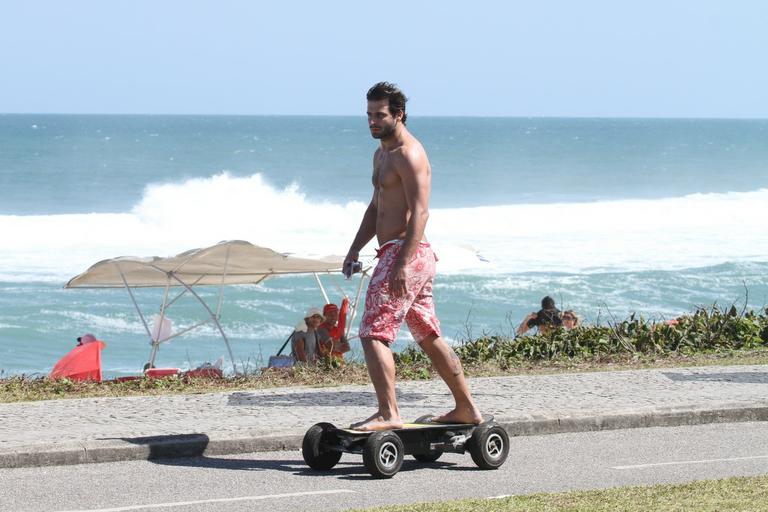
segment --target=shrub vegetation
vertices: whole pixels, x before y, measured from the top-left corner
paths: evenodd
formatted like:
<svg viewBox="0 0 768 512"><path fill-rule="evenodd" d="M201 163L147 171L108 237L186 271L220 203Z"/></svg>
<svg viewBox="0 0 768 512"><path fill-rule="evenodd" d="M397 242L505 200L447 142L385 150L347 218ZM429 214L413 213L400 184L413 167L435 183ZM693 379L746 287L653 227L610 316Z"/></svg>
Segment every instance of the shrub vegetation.
<svg viewBox="0 0 768 512"><path fill-rule="evenodd" d="M699 308L693 313L669 322L658 323L633 314L626 320L607 325L579 326L569 331L557 329L545 335L540 334L514 337L494 335L464 341L453 347L466 367L494 366L503 369L518 367L522 363L548 361L586 361L621 356L640 357L687 356L704 353L758 350L768 348L768 307L758 311L738 311L734 305L723 311L715 305L710 308ZM396 356L399 368L422 368L429 365L428 357L416 346L410 346Z"/></svg>
<svg viewBox="0 0 768 512"><path fill-rule="evenodd" d="M551 372L570 370L582 371L655 366L689 366L695 364L768 364L768 307L755 311L738 310L735 306L724 309L714 306L709 308L699 308L691 314L682 316L671 323L650 321L634 314L625 320L605 325L581 326L569 331L559 329L548 334L516 337L492 335L462 341L454 347L468 375L477 376ZM313 367L298 366L288 370L251 371L246 374L222 379L193 379L174 377L159 379L144 378L122 382L109 381L95 383L22 376L0 379L0 402L4 402L97 396L113 396L217 392L285 386L326 386L369 383L369 378L364 364L354 360L341 365L331 359ZM431 379L435 373L427 356L414 344L395 354L398 379Z"/></svg>

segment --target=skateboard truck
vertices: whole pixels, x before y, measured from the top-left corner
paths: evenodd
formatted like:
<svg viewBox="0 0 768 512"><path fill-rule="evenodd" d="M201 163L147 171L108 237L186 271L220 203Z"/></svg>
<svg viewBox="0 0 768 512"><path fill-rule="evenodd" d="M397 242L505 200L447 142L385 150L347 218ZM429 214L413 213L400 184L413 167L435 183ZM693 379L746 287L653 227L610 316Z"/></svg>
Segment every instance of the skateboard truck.
<svg viewBox="0 0 768 512"><path fill-rule="evenodd" d="M467 439L467 435L458 435L452 437L449 442L452 444L454 449L459 449L464 447Z"/></svg>

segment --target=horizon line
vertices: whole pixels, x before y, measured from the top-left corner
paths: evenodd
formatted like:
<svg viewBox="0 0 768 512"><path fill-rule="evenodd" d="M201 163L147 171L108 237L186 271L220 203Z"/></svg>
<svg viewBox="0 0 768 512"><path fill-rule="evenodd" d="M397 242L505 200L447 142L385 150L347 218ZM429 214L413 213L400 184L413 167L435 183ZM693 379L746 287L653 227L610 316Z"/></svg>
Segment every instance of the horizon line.
<svg viewBox="0 0 768 512"><path fill-rule="evenodd" d="M762 121L768 120L768 117L736 117L716 116L712 117L698 116L607 116L601 115L595 116L573 115L501 115L437 114L421 115L409 113L409 118L457 118L480 119L569 119L596 120L600 119L609 120L623 119L630 120L729 120ZM153 113L93 112L78 113L74 112L0 112L0 116L31 116L35 115L52 116L122 116L149 117L153 116L172 117L327 117L364 118L365 114L259 114L203 113Z"/></svg>

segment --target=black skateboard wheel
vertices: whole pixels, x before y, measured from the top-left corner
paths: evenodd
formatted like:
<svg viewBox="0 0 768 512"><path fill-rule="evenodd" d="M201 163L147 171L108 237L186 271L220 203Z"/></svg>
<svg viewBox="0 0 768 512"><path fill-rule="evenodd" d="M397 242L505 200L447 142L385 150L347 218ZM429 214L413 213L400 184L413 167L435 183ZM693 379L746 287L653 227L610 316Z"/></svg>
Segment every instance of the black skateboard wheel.
<svg viewBox="0 0 768 512"><path fill-rule="evenodd" d="M443 452L442 450L430 450L427 452L417 453L413 453L414 459L420 462L425 463L431 463L436 461L442 456Z"/></svg>
<svg viewBox="0 0 768 512"><path fill-rule="evenodd" d="M396 474L402 466L404 454L404 447L402 441L398 435L390 431L382 431L371 434L366 441L363 450L363 461L366 468L373 477L378 478L390 478Z"/></svg>
<svg viewBox="0 0 768 512"><path fill-rule="evenodd" d="M504 463L508 455L509 449L509 440L507 432L501 426L493 424L484 424L475 428L469 441L469 450L472 458L476 465L483 469L496 469Z"/></svg>
<svg viewBox="0 0 768 512"><path fill-rule="evenodd" d="M304 460L309 467L316 470L328 470L334 467L338 462L342 456L342 452L329 449L326 445L328 438L328 432L335 429L335 426L329 423L318 423L311 427L306 433L303 439L302 446L302 453Z"/></svg>

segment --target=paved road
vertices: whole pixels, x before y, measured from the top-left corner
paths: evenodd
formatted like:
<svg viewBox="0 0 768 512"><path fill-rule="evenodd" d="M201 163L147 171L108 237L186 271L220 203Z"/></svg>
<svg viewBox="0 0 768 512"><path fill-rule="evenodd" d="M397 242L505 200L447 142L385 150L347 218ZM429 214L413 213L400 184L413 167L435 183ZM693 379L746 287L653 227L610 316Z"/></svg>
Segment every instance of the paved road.
<svg viewBox="0 0 768 512"><path fill-rule="evenodd" d="M341 426L370 415L376 398L371 386L344 386L336 388L279 388L267 390L152 397L103 398L0 404L0 467L13 467L138 459L165 454L157 445L191 440L200 454L213 455L296 447L307 427L324 420ZM468 379L470 387L483 413L493 414L515 435L730 421L768 420L768 366L754 365L562 374ZM405 419L448 410L452 404L447 388L440 380L398 383L398 396Z"/></svg>
<svg viewBox="0 0 768 512"><path fill-rule="evenodd" d="M319 473L307 469L297 452L270 452L226 456L34 468L0 469L0 510L29 511L125 511L168 510L237 512L256 510L313 512L454 499L644 484L680 482L727 477L768 474L768 423L764 422L739 423L518 437L512 439L512 458L498 471L477 470L468 455L447 454L432 466L407 461L400 473L390 480L372 480L364 470L358 457L346 454L333 472Z"/></svg>

